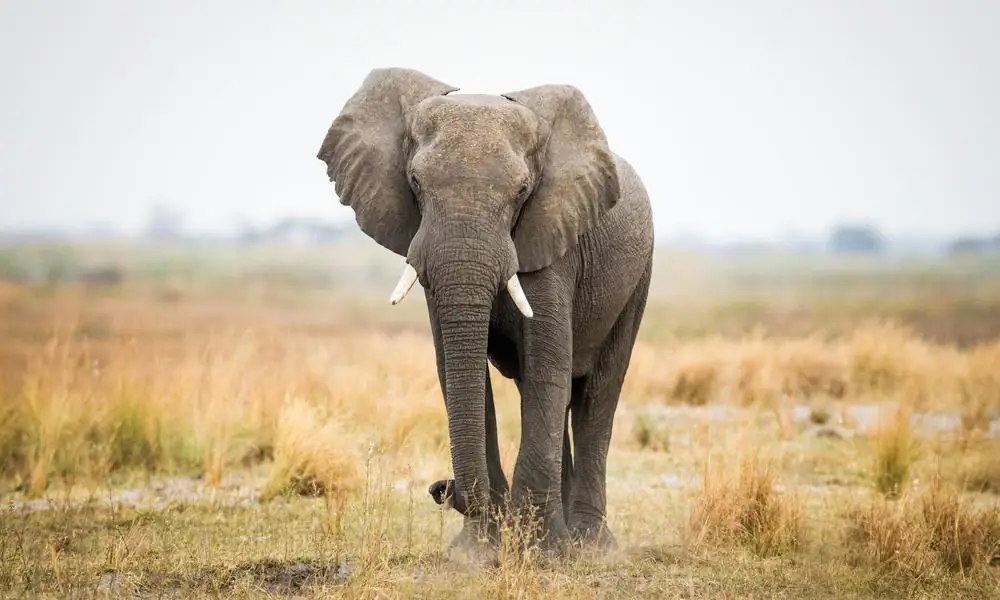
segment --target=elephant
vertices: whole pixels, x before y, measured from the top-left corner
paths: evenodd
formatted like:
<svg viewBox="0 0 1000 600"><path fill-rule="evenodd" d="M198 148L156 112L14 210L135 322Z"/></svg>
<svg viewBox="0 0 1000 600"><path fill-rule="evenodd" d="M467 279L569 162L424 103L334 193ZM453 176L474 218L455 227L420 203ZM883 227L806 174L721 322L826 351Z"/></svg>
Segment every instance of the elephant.
<svg viewBox="0 0 1000 600"><path fill-rule="evenodd" d="M607 525L606 470L614 416L647 301L651 277L654 240L650 200L641 178L631 164L611 150L605 133L583 91L569 84L545 84L499 95L468 93L412 68L373 68L330 125L317 154L341 204L351 207L359 229L381 246L404 258L403 273L389 300L394 305L402 301L417 281L424 288L439 382L444 397L454 479L436 482L428 490L440 504L449 495L464 524L450 547L496 541L499 505L534 509L540 546L560 552L574 545L611 549L618 545ZM521 440L510 484L501 466L489 364L515 384L520 397Z"/></svg>

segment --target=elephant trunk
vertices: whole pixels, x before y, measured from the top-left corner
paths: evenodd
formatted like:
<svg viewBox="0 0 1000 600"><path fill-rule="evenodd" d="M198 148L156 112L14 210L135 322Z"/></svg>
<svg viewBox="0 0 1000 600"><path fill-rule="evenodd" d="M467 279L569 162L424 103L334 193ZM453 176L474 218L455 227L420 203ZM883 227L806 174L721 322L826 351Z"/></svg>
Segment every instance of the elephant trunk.
<svg viewBox="0 0 1000 600"><path fill-rule="evenodd" d="M488 198L480 197L476 203L446 202L439 198L427 203L427 212L409 247L402 276L390 298L393 304L400 302L417 281L424 287L439 334L438 359L440 382L445 398L456 492L465 500L467 520L483 520L489 505L489 479L486 455L486 398L487 346L491 313L498 294L505 288L520 311L530 319L532 311L516 275L518 265L516 251L508 228L496 225L507 220L481 215L481 206L489 206Z"/></svg>
<svg viewBox="0 0 1000 600"><path fill-rule="evenodd" d="M417 233L407 260L420 274L420 281L433 301L432 319L436 320L440 335L439 361L442 387L445 397L452 462L457 490L464 497L468 519L483 519L489 504L489 481L486 454L486 388L488 331L493 304L504 283L516 272L516 256L507 232L484 230L481 220L458 226L452 221L445 234L429 235L426 230ZM517 294L524 295L518 285Z"/></svg>
<svg viewBox="0 0 1000 600"><path fill-rule="evenodd" d="M481 269L472 269L456 264L449 275L464 278L462 283L443 282L434 288L435 305L442 343L445 399L452 461L457 489L464 496L467 506L466 515L471 518L482 517L489 500L489 485L486 454L485 407L485 380L487 369L486 357L489 319L495 288L488 282L470 282L471 275L461 276L459 273L472 271L482 273Z"/></svg>

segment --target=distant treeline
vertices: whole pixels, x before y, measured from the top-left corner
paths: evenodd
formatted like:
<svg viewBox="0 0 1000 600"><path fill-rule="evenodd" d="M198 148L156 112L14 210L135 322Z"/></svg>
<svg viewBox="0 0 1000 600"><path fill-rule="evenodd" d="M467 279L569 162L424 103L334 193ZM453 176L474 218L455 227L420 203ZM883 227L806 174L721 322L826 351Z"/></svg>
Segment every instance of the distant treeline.
<svg viewBox="0 0 1000 600"><path fill-rule="evenodd" d="M124 240L194 244L252 245L265 244L322 245L366 239L353 221L331 221L315 218L285 218L268 225L240 225L233 234L202 233L186 230L179 215L163 208L156 210L141 233L128 235L107 227L73 232L55 229L13 232L0 230L0 244L39 243L63 243ZM872 225L861 223L847 223L834 226L827 236L786 236L780 239L767 241L737 240L723 243L702 241L694 237L658 235L658 243L677 249L729 255L761 254L775 252L814 254L855 254L878 255L891 254L954 255L980 253L1000 254L1000 232L991 236L980 237L965 235L954 238L891 238Z"/></svg>

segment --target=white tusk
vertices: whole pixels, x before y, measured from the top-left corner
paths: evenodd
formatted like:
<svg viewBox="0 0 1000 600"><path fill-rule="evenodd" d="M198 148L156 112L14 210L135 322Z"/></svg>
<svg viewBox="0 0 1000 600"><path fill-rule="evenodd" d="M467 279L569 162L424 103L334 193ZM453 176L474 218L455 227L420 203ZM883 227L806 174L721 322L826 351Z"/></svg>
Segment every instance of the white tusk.
<svg viewBox="0 0 1000 600"><path fill-rule="evenodd" d="M406 264L403 272L390 298L390 304L395 305L402 301L409 292L416 281L418 276L413 266Z"/></svg>
<svg viewBox="0 0 1000 600"><path fill-rule="evenodd" d="M524 316L530 318L533 316L533 312L520 284L516 272L507 282L506 287L513 300L517 307Z"/></svg>

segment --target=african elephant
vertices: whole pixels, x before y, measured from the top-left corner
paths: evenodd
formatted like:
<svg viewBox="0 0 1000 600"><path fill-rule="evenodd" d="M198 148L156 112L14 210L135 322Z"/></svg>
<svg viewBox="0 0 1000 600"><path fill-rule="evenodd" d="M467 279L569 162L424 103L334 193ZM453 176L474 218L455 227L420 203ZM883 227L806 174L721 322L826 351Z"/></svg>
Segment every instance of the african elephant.
<svg viewBox="0 0 1000 600"><path fill-rule="evenodd" d="M439 379L446 406L457 507L465 515L463 529L452 545L496 532L491 510L507 496L515 505L537 507L542 545L563 550L567 541L616 544L606 525L606 461L617 404L647 300L654 240L650 203L642 181L631 165L610 150L606 136L582 91L570 85L544 85L501 95L453 94L459 89L410 68L373 69L331 124L318 152L342 204L351 206L360 229L379 244L406 259L403 274L389 301L396 305L418 280L425 291ZM504 376L515 381L520 395L522 434L511 486L501 468L488 360ZM442 480L429 490L441 502Z"/></svg>

